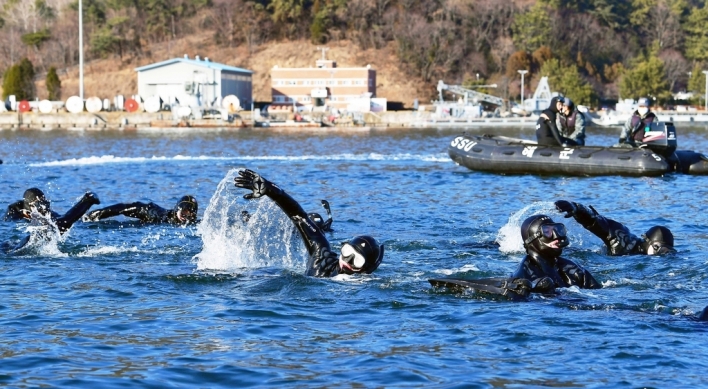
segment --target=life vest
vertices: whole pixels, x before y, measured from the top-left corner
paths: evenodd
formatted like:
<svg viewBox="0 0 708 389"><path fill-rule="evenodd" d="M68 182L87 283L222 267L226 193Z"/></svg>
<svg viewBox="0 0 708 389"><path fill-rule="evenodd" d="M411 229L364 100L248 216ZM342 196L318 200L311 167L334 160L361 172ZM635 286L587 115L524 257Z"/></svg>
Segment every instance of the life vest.
<svg viewBox="0 0 708 389"><path fill-rule="evenodd" d="M657 116L652 112L648 112L646 116L642 119L639 115L635 110L631 121L632 131L631 138L637 141L642 141L644 137L644 128L652 123Z"/></svg>
<svg viewBox="0 0 708 389"><path fill-rule="evenodd" d="M567 130L567 135L574 133L576 118L579 111L575 110L567 117L563 115L559 115L560 120L562 128Z"/></svg>

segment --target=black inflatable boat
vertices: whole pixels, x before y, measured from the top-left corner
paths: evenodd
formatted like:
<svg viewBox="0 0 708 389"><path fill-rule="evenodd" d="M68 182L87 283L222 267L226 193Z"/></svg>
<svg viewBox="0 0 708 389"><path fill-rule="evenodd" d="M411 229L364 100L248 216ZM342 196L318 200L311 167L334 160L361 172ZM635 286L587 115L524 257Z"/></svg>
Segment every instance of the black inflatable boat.
<svg viewBox="0 0 708 389"><path fill-rule="evenodd" d="M673 123L652 123L645 133L643 142L639 143L637 147L605 147L585 146L567 147L539 145L532 141L493 135L474 135L464 134L453 139L449 145L448 152L453 161L472 170L506 174L535 174L589 176L611 175L634 176L659 176L672 172L699 175L708 175L708 157L700 153L686 150L677 150L676 132Z"/></svg>

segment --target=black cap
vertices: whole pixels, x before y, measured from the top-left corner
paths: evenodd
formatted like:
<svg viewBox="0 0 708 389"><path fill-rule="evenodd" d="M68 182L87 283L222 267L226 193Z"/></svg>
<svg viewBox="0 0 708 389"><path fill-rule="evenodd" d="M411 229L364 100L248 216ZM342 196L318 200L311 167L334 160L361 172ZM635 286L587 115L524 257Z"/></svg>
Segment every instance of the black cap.
<svg viewBox="0 0 708 389"><path fill-rule="evenodd" d="M41 211L45 211L49 209L50 202L46 198L44 194L40 189L36 188L30 188L25 191L23 195L23 202L24 208L29 210L33 207Z"/></svg>

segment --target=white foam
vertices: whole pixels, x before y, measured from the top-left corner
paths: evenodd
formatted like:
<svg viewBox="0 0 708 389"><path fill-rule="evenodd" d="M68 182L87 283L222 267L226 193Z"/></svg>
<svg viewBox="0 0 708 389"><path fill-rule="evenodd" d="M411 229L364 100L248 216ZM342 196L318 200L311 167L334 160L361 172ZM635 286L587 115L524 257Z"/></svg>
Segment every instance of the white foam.
<svg viewBox="0 0 708 389"><path fill-rule="evenodd" d="M33 213L30 225L24 227L24 229L29 235L29 240L17 253L21 255L25 255L29 254L42 256L57 257L66 257L68 255L60 251L59 245L64 239L55 223L49 217L45 217L37 213Z"/></svg>
<svg viewBox="0 0 708 389"><path fill-rule="evenodd" d="M237 168L227 172L226 177L220 182L205 211L203 219L197 228L197 233L202 239L203 244L202 251L194 257L198 270L233 270L245 268L272 267L281 267L303 272L307 259L307 254L302 239L291 221L273 201L266 197L250 200L241 199L247 190L234 187L233 180L237 173ZM241 214L246 209L251 217L246 222Z"/></svg>
<svg viewBox="0 0 708 389"><path fill-rule="evenodd" d="M162 156L142 157L116 157L112 155L96 156L38 163L32 163L28 166L39 167L74 166L110 164L116 163L135 164L157 162L184 161L256 161L260 160L269 161L409 161L440 162L447 163L452 161L445 153L424 155L408 154L393 154L389 155L376 153L362 154L343 154L325 155L281 156L275 155L267 156L238 156L232 157L190 156L177 155L173 157Z"/></svg>
<svg viewBox="0 0 708 389"><path fill-rule="evenodd" d="M479 271L479 269L476 265L472 264L467 264L459 268L453 269L443 269L435 270L434 272L438 274L448 275L457 274L462 272L475 271Z"/></svg>
<svg viewBox="0 0 708 389"><path fill-rule="evenodd" d="M136 246L131 247L117 246L101 246L99 247L93 247L86 250L76 255L78 257L95 257L103 255L108 255L126 253L155 253L152 251L140 251Z"/></svg>
<svg viewBox="0 0 708 389"><path fill-rule="evenodd" d="M545 201L531 203L510 216L508 222L499 229L496 240L500 247L501 252L506 253L525 252L523 245L523 241L521 237L520 229L521 225L525 219L533 215L540 214L546 214L552 217L557 213L553 202Z"/></svg>

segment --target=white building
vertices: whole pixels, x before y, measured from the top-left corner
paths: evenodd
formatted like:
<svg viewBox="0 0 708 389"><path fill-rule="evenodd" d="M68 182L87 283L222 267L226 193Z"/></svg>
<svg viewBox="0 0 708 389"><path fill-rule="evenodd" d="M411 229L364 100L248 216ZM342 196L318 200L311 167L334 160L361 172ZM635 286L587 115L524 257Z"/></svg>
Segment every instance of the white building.
<svg viewBox="0 0 708 389"><path fill-rule="evenodd" d="M207 58L201 59L198 56L191 60L186 54L183 58L176 58L136 68L138 76L138 95L145 99L158 95L166 103L170 104L178 101L181 105L220 106L222 98L229 95L235 95L239 99L241 107L250 109L252 102L252 71L213 62Z"/></svg>

